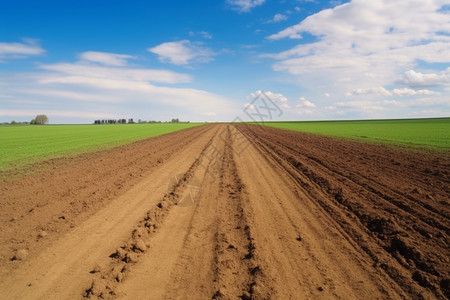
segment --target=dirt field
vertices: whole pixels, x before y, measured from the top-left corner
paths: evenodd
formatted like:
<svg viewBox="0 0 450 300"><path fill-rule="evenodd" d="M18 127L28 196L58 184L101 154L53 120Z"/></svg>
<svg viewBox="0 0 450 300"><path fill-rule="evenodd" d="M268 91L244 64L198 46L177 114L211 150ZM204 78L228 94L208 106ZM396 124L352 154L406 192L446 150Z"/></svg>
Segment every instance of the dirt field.
<svg viewBox="0 0 450 300"><path fill-rule="evenodd" d="M164 299L450 299L449 227L450 157L447 153L421 153L257 126L216 124L198 127L134 143L130 145L68 159L53 160L34 166L41 171L28 175L7 174L14 179L0 183L0 299L75 299L79 298Z"/></svg>

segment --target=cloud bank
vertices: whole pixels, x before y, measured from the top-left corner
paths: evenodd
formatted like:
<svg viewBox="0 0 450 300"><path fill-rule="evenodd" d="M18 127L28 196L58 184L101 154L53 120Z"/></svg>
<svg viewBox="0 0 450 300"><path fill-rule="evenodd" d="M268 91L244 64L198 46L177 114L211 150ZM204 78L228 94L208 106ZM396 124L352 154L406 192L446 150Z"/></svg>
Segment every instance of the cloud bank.
<svg viewBox="0 0 450 300"><path fill-rule="evenodd" d="M32 117L37 112L46 112L55 121L70 117L88 119L107 117L131 117L147 120L165 120L176 117L185 120L198 121L213 120L218 115L225 119L231 119L234 113L231 100L207 91L192 88L176 87L177 83L190 83L193 79L191 75L166 70L131 67L127 64L127 60L135 57L129 55L89 51L79 54L80 60L72 63L63 62L51 64L43 64L37 65L41 72L29 73L0 73L0 88L2 92L2 108L0 116Z"/></svg>
<svg viewBox="0 0 450 300"><path fill-rule="evenodd" d="M45 50L39 45L37 40L29 39L23 39L23 43L15 42L8 43L6 42L0 42L0 62L5 61L11 59L26 58L32 56L36 56L44 54Z"/></svg>
<svg viewBox="0 0 450 300"><path fill-rule="evenodd" d="M363 114L382 110L379 104L372 104L384 97L414 97L427 95L439 97L445 95L450 96L446 87L450 86L450 68L442 70L442 66L447 66L450 62L450 14L441 8L449 1L435 0L392 1L386 0L372 1L354 0L348 3L337 6L331 9L326 9L308 17L296 25L288 27L266 38L274 43L282 39L294 39L298 44L291 49L277 53L261 55L274 59L273 70L292 75L293 81L305 88L312 94L323 95L323 89L335 99L351 96L357 96L361 99L357 102L338 102L330 107L352 110L360 109ZM321 98L325 105L334 99ZM310 87L320 90L316 94ZM450 107L443 104L447 112Z"/></svg>

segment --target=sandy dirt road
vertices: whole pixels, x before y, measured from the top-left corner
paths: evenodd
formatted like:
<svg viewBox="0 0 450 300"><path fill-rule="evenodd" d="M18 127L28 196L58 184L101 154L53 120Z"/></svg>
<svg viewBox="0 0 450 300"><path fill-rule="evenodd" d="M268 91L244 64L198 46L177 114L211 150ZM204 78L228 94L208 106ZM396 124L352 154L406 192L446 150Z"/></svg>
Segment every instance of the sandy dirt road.
<svg viewBox="0 0 450 300"><path fill-rule="evenodd" d="M449 183L450 161L448 154L419 153L255 126L218 124L197 127L106 151L42 163L40 172L0 183L0 225L0 299L81 299L85 298L154 299L433 299L449 298Z"/></svg>

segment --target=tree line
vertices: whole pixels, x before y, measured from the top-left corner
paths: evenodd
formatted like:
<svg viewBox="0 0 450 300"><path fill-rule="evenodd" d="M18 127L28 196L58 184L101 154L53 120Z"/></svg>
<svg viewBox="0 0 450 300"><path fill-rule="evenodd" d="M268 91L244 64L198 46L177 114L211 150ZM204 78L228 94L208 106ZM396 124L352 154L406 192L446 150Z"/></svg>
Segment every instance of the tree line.
<svg viewBox="0 0 450 300"><path fill-rule="evenodd" d="M40 114L42 115L38 115L33 119L29 122L17 122L14 120L9 123L7 122L0 123L0 125L39 125L43 125L48 123L49 121L48 117L44 114Z"/></svg>
<svg viewBox="0 0 450 300"><path fill-rule="evenodd" d="M128 118L128 123L126 119L112 119L100 120L96 120L95 119L94 124L129 124L133 124L135 123L133 119L131 117L129 120Z"/></svg>
<svg viewBox="0 0 450 300"><path fill-rule="evenodd" d="M160 121L147 121L139 119L136 123L133 118L129 118L131 119L112 119L96 120L95 119L94 124L133 124L140 123L138 124L149 123L163 123ZM48 117L44 114L39 114L41 115L38 115L33 119L29 122L17 122L13 120L11 123L6 122L2 123L0 123L0 125L29 125L27 124L36 125L43 125L48 123L49 121ZM165 123L180 123L180 120L178 118L174 118L170 120L172 121L164 122Z"/></svg>
<svg viewBox="0 0 450 300"><path fill-rule="evenodd" d="M94 123L95 125L104 124L134 124L139 123L137 124L154 123L163 123L160 121L152 121L154 120L148 121L143 120L139 119L136 123L133 118L129 118L131 119L113 119L95 120ZM180 123L179 119L178 118L174 118L168 123ZM190 121L186 122L189 123L189 122ZM164 122L167 123L169 122Z"/></svg>

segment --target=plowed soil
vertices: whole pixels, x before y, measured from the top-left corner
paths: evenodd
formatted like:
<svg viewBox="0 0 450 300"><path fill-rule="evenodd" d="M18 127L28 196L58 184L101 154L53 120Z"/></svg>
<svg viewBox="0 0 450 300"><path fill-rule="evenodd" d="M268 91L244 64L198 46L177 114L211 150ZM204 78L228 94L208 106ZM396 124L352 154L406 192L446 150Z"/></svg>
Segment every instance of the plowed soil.
<svg viewBox="0 0 450 300"><path fill-rule="evenodd" d="M0 299L373 299L450 299L449 227L450 171L450 155L361 143L252 125L212 124L177 132L104 151L40 163L32 167L33 173L1 174L0 191Z"/></svg>

